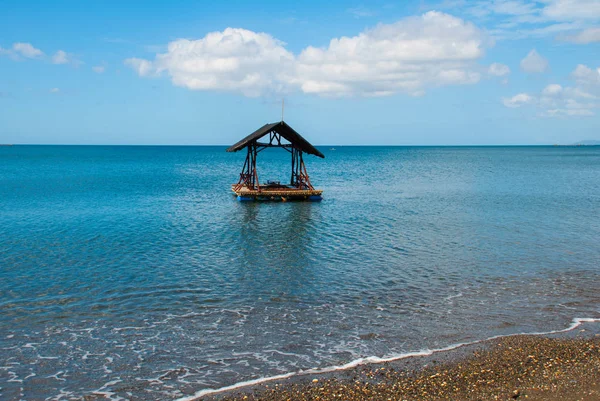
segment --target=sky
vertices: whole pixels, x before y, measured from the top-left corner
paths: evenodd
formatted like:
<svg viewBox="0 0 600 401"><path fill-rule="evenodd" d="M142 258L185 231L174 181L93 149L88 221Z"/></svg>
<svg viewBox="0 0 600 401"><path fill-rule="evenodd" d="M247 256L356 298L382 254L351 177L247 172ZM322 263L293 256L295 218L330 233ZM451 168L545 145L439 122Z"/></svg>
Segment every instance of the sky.
<svg viewBox="0 0 600 401"><path fill-rule="evenodd" d="M266 123L281 120L281 100L285 99L285 121L316 145L466 145L569 144L583 140L600 139L600 0L520 0L312 1L293 2L264 0L215 2L203 1L66 1L0 0L0 144L123 144L230 145Z"/></svg>

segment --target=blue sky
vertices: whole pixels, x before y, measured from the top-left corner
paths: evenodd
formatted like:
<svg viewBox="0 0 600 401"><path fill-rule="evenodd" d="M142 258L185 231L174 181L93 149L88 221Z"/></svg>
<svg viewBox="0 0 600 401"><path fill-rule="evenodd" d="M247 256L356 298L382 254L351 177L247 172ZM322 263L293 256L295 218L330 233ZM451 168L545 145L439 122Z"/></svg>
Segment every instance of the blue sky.
<svg viewBox="0 0 600 401"><path fill-rule="evenodd" d="M0 143L87 144L231 144L263 124L280 119L281 99L286 101L285 120L315 144L425 145L448 144L566 144L586 139L600 139L600 0L371 1L367 2L330 1L326 2L239 1L217 2L179 1L23 1L5 0L0 3Z"/></svg>

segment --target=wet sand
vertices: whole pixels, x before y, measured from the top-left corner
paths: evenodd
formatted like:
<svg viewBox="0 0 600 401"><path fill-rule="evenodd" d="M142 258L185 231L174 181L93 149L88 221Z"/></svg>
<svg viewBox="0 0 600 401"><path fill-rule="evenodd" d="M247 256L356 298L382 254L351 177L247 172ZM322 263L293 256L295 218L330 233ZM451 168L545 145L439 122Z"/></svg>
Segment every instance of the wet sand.
<svg viewBox="0 0 600 401"><path fill-rule="evenodd" d="M272 381L200 398L204 400L427 400L495 400L570 401L574 400L591 401L600 400L600 335L596 326L592 330L578 329L565 334L540 336L535 335L520 335L492 340L422 357L412 357L388 363L359 366L351 369L331 373L297 376L286 380Z"/></svg>

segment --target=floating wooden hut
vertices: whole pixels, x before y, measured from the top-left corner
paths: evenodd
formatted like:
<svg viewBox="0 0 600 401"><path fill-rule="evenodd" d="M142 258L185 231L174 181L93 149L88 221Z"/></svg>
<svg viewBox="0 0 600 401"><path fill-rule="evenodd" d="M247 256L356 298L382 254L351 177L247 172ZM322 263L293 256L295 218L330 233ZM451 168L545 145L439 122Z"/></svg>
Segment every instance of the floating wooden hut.
<svg viewBox="0 0 600 401"><path fill-rule="evenodd" d="M236 152L247 148L247 156L238 182L232 185L232 190L240 201L288 201L295 200L318 201L322 199L322 190L315 189L310 181L303 158L303 153L309 154L324 158L324 155L285 122L279 122L265 125L227 149L228 152ZM270 181L260 184L256 163L258 153L268 148L281 148L291 153L291 175L289 184L283 184L277 181Z"/></svg>

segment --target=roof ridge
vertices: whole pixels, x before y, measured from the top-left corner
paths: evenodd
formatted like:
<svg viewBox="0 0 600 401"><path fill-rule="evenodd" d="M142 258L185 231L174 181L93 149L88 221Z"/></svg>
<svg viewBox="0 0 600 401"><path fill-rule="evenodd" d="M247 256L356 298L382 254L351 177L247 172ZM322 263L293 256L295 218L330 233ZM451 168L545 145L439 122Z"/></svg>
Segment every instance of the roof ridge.
<svg viewBox="0 0 600 401"><path fill-rule="evenodd" d="M244 148L257 141L261 138L274 131L280 135L302 151L319 157L324 158L324 155L304 138L288 124L283 120L278 122L266 124L227 149L227 152L236 152Z"/></svg>

